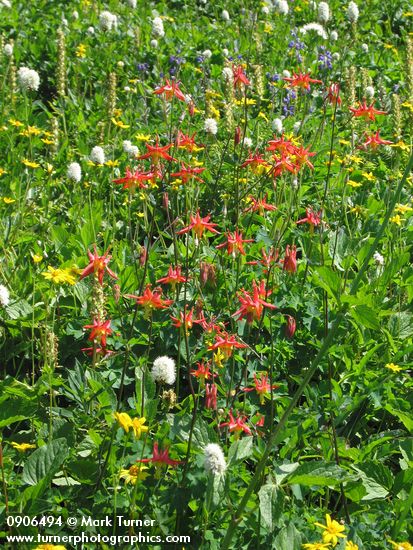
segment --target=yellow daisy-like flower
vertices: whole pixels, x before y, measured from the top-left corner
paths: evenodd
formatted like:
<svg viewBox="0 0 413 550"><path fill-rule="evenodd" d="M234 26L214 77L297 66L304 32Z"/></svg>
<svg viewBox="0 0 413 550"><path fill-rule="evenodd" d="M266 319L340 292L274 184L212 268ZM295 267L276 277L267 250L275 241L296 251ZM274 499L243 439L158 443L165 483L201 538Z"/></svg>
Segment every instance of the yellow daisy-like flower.
<svg viewBox="0 0 413 550"><path fill-rule="evenodd" d="M351 180L349 180L347 181L347 185L348 185L354 188L357 188L362 186L362 183Z"/></svg>
<svg viewBox="0 0 413 550"><path fill-rule="evenodd" d="M5 170L2 168L0 168L0 176L1 176L7 173L6 170Z"/></svg>
<svg viewBox="0 0 413 550"><path fill-rule="evenodd" d="M338 542L338 538L345 538L345 535L343 533L345 529L344 525L342 525L335 520L332 520L330 514L326 514L326 525L321 524L317 522L314 524L318 527L324 529L323 534L322 533L324 543L331 543L334 547Z"/></svg>
<svg viewBox="0 0 413 550"><path fill-rule="evenodd" d="M140 133L136 134L135 139L139 141L145 141L145 142L150 140L151 136L151 134L147 134Z"/></svg>
<svg viewBox="0 0 413 550"><path fill-rule="evenodd" d="M351 541L347 541L346 543L345 550L359 550L359 546Z"/></svg>
<svg viewBox="0 0 413 550"><path fill-rule="evenodd" d="M390 218L389 221L399 226L401 226L402 222L402 219L400 215L398 214L396 214L396 215Z"/></svg>
<svg viewBox="0 0 413 550"><path fill-rule="evenodd" d="M39 263L43 260L43 256L38 254L34 254L32 253L31 255L34 263Z"/></svg>
<svg viewBox="0 0 413 550"><path fill-rule="evenodd" d="M148 426L145 426L146 419L147 418L144 417L140 418L134 418L132 421L132 428L134 432L135 437L138 439L141 437L142 433L148 432Z"/></svg>
<svg viewBox="0 0 413 550"><path fill-rule="evenodd" d="M362 176L369 181L375 181L376 178L375 177L371 172L362 172Z"/></svg>
<svg viewBox="0 0 413 550"><path fill-rule="evenodd" d="M403 151L408 151L410 150L410 146L403 141L401 140L396 143L391 144L390 147L394 147L399 148Z"/></svg>
<svg viewBox="0 0 413 550"><path fill-rule="evenodd" d="M24 165L30 168L37 168L41 165L35 162L30 161L27 159L23 159L22 162Z"/></svg>
<svg viewBox="0 0 413 550"><path fill-rule="evenodd" d="M126 413L122 412L114 412L114 417L119 424L125 431L127 433L129 432L129 428L133 426L131 417Z"/></svg>
<svg viewBox="0 0 413 550"><path fill-rule="evenodd" d="M66 550L66 548L62 545L44 544L40 544L42 545L38 545L34 550Z"/></svg>
<svg viewBox="0 0 413 550"><path fill-rule="evenodd" d="M215 365L219 368L223 368L223 362L225 359L225 355L219 348L216 353L213 354L213 360Z"/></svg>
<svg viewBox="0 0 413 550"><path fill-rule="evenodd" d="M16 200L12 198L8 197L3 197L3 202L6 204L11 204L15 202L16 202Z"/></svg>
<svg viewBox="0 0 413 550"><path fill-rule="evenodd" d="M395 208L395 211L402 214L410 212L413 212L413 208L407 205L399 204L397 204Z"/></svg>
<svg viewBox="0 0 413 550"><path fill-rule="evenodd" d="M317 543L307 543L302 545L303 547L304 548L308 550L322 550L330 548L330 545L325 543L319 542Z"/></svg>
<svg viewBox="0 0 413 550"><path fill-rule="evenodd" d="M392 544L395 549L396 550L413 550L413 546L408 542L404 542L398 543L390 540L388 541Z"/></svg>
<svg viewBox="0 0 413 550"><path fill-rule="evenodd" d="M59 268L53 268L52 266L48 266L48 271L41 274L46 278L44 279L50 280L56 284L67 283L73 285L76 283L76 279L70 272L70 268L61 269Z"/></svg>
<svg viewBox="0 0 413 550"><path fill-rule="evenodd" d="M27 443L23 443L11 442L11 446L15 449L20 452L25 452L29 449L37 448L36 447L36 445Z"/></svg>
<svg viewBox="0 0 413 550"><path fill-rule="evenodd" d="M105 166L111 167L115 167L119 165L119 161L115 160L116 161L110 160L109 160L105 162Z"/></svg>
<svg viewBox="0 0 413 550"><path fill-rule="evenodd" d="M413 104L409 102L403 102L401 106L406 108L410 110L412 113L413 111Z"/></svg>
<svg viewBox="0 0 413 550"><path fill-rule="evenodd" d="M265 115L266 114L260 111L258 114L258 118L262 118L267 122L269 121L268 117Z"/></svg>
<svg viewBox="0 0 413 550"><path fill-rule="evenodd" d="M15 119L12 118L7 121L13 126L16 127L21 127L25 125L21 122Z"/></svg>
<svg viewBox="0 0 413 550"><path fill-rule="evenodd" d="M126 484L130 484L135 485L137 481L144 481L149 474L144 471L148 469L148 467L144 465L133 465L128 469L121 469L120 476L121 479L125 479Z"/></svg>
<svg viewBox="0 0 413 550"><path fill-rule="evenodd" d="M76 50L75 54L78 58L82 58L86 57L86 50L87 48L85 44L79 44Z"/></svg>
<svg viewBox="0 0 413 550"><path fill-rule="evenodd" d="M385 365L385 368L389 368L388 369L393 371L394 372L399 372L403 370L401 367L393 363L389 363Z"/></svg>
<svg viewBox="0 0 413 550"><path fill-rule="evenodd" d="M127 129L131 126L126 124L120 120L116 120L115 118L112 118L111 121L114 125L123 129Z"/></svg>

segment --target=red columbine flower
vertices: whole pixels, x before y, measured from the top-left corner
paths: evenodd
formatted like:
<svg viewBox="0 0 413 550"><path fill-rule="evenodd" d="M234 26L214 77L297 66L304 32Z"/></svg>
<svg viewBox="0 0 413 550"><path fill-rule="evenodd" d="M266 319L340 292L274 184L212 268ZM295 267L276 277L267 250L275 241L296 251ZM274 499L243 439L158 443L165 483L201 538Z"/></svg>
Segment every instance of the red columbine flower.
<svg viewBox="0 0 413 550"><path fill-rule="evenodd" d="M257 152L253 154L249 151L249 156L240 167L244 168L250 166L254 174L261 174L266 168L270 167L269 163L263 158L261 153Z"/></svg>
<svg viewBox="0 0 413 550"><path fill-rule="evenodd" d="M286 326L285 331L287 338L293 338L294 335L296 330L296 322L295 318L288 314L284 317L286 317Z"/></svg>
<svg viewBox="0 0 413 550"><path fill-rule="evenodd" d="M310 90L310 83L317 83L321 84L322 81L310 78L310 73L305 74L300 72L301 73L293 73L293 77L284 77L284 80L288 82L290 87L296 87L307 90Z"/></svg>
<svg viewBox="0 0 413 550"><path fill-rule="evenodd" d="M253 197L255 196L250 195L249 198L252 204L244 211L246 212L250 212L248 211L256 212L258 211L261 216L264 214L264 211L274 211L278 208L274 205L269 204L266 202L267 198L267 194L262 198L257 199Z"/></svg>
<svg viewBox="0 0 413 550"><path fill-rule="evenodd" d="M243 239L242 233L235 229L235 233L228 232L226 233L227 241L221 244L216 247L218 249L225 247L227 247L227 252L234 255L238 252L243 255L245 255L245 251L243 247L243 243L253 242L253 239Z"/></svg>
<svg viewBox="0 0 413 550"><path fill-rule="evenodd" d="M197 323L200 321L194 320L193 319L194 309L192 308L188 313L185 309L185 312L180 311L179 314L179 318L171 316L171 319L174 321L172 325L178 328L183 327L185 332L189 332L187 331L192 328L193 324L193 323Z"/></svg>
<svg viewBox="0 0 413 550"><path fill-rule="evenodd" d="M192 167L181 162L181 171L177 172L171 174L172 177L179 178L181 179L182 183L186 184L190 179L195 179L198 181L203 183L205 181L196 175L203 172L206 169L202 167Z"/></svg>
<svg viewBox="0 0 413 550"><path fill-rule="evenodd" d="M293 245L291 248L288 244L285 251L285 257L283 261L282 259L283 265L283 269L288 272L292 273L296 272L297 268L296 252L296 245Z"/></svg>
<svg viewBox="0 0 413 550"><path fill-rule="evenodd" d="M174 145L170 144L163 146L158 146L158 138L154 147L147 143L145 144L148 152L138 157L138 160L151 158L153 165L157 166L159 164L159 160L162 158L168 161L177 161L173 157L168 154L169 149Z"/></svg>
<svg viewBox="0 0 413 550"><path fill-rule="evenodd" d="M161 298L162 290L158 288L154 289L154 291L151 290L151 286L152 285L148 284L142 296L138 296L129 294L125 295L128 299L129 298L136 300L136 304L144 307L147 315L153 309L164 309L173 303L173 300L165 300Z"/></svg>
<svg viewBox="0 0 413 550"><path fill-rule="evenodd" d="M200 238L202 238L204 232L209 231L216 234L220 233L215 229L216 223L209 222L211 215L207 215L206 217L202 218L201 217L198 210L195 216L190 215L190 223L188 226L177 232L177 234L181 234L186 233L192 230Z"/></svg>
<svg viewBox="0 0 413 550"><path fill-rule="evenodd" d="M340 87L338 83L334 83L329 86L327 93L327 98L331 105L341 105L342 101L339 94L340 92Z"/></svg>
<svg viewBox="0 0 413 550"><path fill-rule="evenodd" d="M181 461L170 459L168 447L163 450L159 450L158 443L159 442L155 442L153 448L153 456L150 458L139 459L135 462L148 463L152 463L156 466L162 466L167 465L175 467L183 462Z"/></svg>
<svg viewBox="0 0 413 550"><path fill-rule="evenodd" d="M179 88L179 82L174 80L170 81L167 78L164 85L154 90L153 93L157 95L165 94L165 99L168 101L172 100L174 96L175 97L180 100L185 102L185 96Z"/></svg>
<svg viewBox="0 0 413 550"><path fill-rule="evenodd" d="M88 339L95 342L98 342L103 349L106 348L106 338L112 334L112 330L110 326L111 321L109 320L102 322L95 318L92 325L86 325L82 328L91 329L90 335L89 335Z"/></svg>
<svg viewBox="0 0 413 550"><path fill-rule="evenodd" d="M239 87L243 84L243 85L248 86L251 84L244 72L242 66L235 66L234 64L232 68L233 72L233 82L234 88L238 88Z"/></svg>
<svg viewBox="0 0 413 550"><path fill-rule="evenodd" d="M274 140L270 140L268 143L267 151L279 151L282 153L289 153L293 152L295 147L291 141L289 139L285 140L284 138L284 134L279 138L275 138Z"/></svg>
<svg viewBox="0 0 413 550"><path fill-rule="evenodd" d="M273 176L274 178L280 176L284 171L288 171L292 173L296 172L297 167L293 164L290 156L284 152L283 152L280 158L274 157L275 164L272 169Z"/></svg>
<svg viewBox="0 0 413 550"><path fill-rule="evenodd" d="M180 130L179 130L177 135L176 142L178 148L184 148L188 151L191 152L195 149L203 147L196 144L195 139L196 132L192 136L186 135Z"/></svg>
<svg viewBox="0 0 413 550"><path fill-rule="evenodd" d="M247 419L247 415L241 415L238 411L235 419L231 410L229 411L230 421L228 422L222 423L218 426L221 428L222 427L228 426L230 432L235 431L237 437L239 437L240 433L243 432L247 433L248 435L252 435L251 429L250 429L245 422Z"/></svg>
<svg viewBox="0 0 413 550"><path fill-rule="evenodd" d="M314 212L312 208L311 209L310 207L306 209L306 216L296 222L297 224L308 223L311 225L312 230L319 225L320 225L321 221L321 210L317 213Z"/></svg>
<svg viewBox="0 0 413 550"><path fill-rule="evenodd" d="M294 157L294 162L297 168L299 169L306 165L313 170L314 168L313 164L309 161L309 157L315 156L316 154L315 152L311 152L307 149L302 146L300 147L294 147L294 151L291 153Z"/></svg>
<svg viewBox="0 0 413 550"><path fill-rule="evenodd" d="M359 103L359 108L349 108L355 117L362 117L369 120L375 121L375 115L387 114L387 112L378 110L374 108L374 100L369 107L366 102L367 101L363 101L363 103Z"/></svg>
<svg viewBox="0 0 413 550"><path fill-rule="evenodd" d="M214 265L207 262L200 262L200 277L201 285L204 286L209 282L212 286L216 286L216 269Z"/></svg>
<svg viewBox="0 0 413 550"><path fill-rule="evenodd" d="M135 190L136 186L140 188L147 188L147 186L142 182L147 181L152 177L146 172L142 171L138 167L133 173L127 166L125 177L114 180L112 181L116 184L123 184L123 189L128 189Z"/></svg>
<svg viewBox="0 0 413 550"><path fill-rule="evenodd" d="M206 397L205 406L208 410L209 409L215 410L217 407L217 386L214 384L206 384L205 391L206 389Z"/></svg>
<svg viewBox="0 0 413 550"><path fill-rule="evenodd" d="M160 283L171 284L174 288L176 284L181 283L187 282L188 279L181 274L181 268L182 267L178 266L174 269L173 266L169 266L168 272L167 276L163 277L155 282Z"/></svg>
<svg viewBox="0 0 413 550"><path fill-rule="evenodd" d="M378 130L375 134L367 135L366 133L366 138L367 138L365 142L362 146L362 148L366 149L369 147L374 150L378 148L380 144L381 145L389 145L393 143L393 142L386 140L381 139L379 134L381 133Z"/></svg>
<svg viewBox="0 0 413 550"><path fill-rule="evenodd" d="M239 343L234 335L230 335L226 331L215 335L215 343L209 346L208 350L215 350L220 349L224 354L226 358L229 358L232 354L234 348L240 349L248 347L246 344Z"/></svg>
<svg viewBox="0 0 413 550"><path fill-rule="evenodd" d="M259 320L262 315L264 307L272 309L276 309L275 305L267 303L264 299L269 293L265 288L265 281L263 280L258 288L254 280L253 282L253 294L243 290L243 295L239 295L238 298L241 304L241 308L232 315L234 317L238 315L238 321L246 317L247 323L250 324L255 320Z"/></svg>
<svg viewBox="0 0 413 550"><path fill-rule="evenodd" d="M279 250L274 250L274 247L270 247L268 255L263 247L261 250L262 259L258 261L257 260L248 262L245 262L250 265L256 265L259 263L265 267L264 272L264 273L268 273L269 270L274 263L278 260L279 254Z"/></svg>
<svg viewBox="0 0 413 550"><path fill-rule="evenodd" d="M277 389L280 387L277 385L271 385L269 382L267 373L261 373L259 380L255 372L253 376L254 378L254 386L252 387L244 388L243 391L247 392L256 391L259 397L260 404L263 405L266 397L270 395L271 389Z"/></svg>
<svg viewBox="0 0 413 550"><path fill-rule="evenodd" d="M98 255L96 244L94 246L94 251L93 255L88 249L88 254L90 262L86 268L81 272L80 279L82 279L92 273L97 274L98 280L101 285L103 284L103 279L105 271L109 274L110 277L117 279L117 275L107 266L111 258L108 254L109 249L101 256Z"/></svg>
<svg viewBox="0 0 413 550"><path fill-rule="evenodd" d="M200 385L203 386L205 385L205 381L211 379L211 378L216 376L215 372L214 375L210 370L210 363L208 362L209 363L198 362L197 365L197 369L194 369L190 371L191 374L196 377L200 380Z"/></svg>

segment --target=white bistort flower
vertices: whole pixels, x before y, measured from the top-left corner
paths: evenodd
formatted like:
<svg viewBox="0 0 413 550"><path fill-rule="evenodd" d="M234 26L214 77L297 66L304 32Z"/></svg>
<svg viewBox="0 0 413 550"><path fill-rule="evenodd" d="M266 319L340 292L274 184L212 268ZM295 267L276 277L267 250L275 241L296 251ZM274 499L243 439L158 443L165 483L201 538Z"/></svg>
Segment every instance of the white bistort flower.
<svg viewBox="0 0 413 550"><path fill-rule="evenodd" d="M336 32L335 30L331 32L330 37L331 41L337 41L338 39L338 35L337 30Z"/></svg>
<svg viewBox="0 0 413 550"><path fill-rule="evenodd" d="M5 307L9 304L10 300L10 296L9 291L4 285L0 285L0 306Z"/></svg>
<svg viewBox="0 0 413 550"><path fill-rule="evenodd" d="M353 1L351 1L348 6L347 11L347 17L349 21L353 23L357 22L357 21L359 17L359 10L357 4Z"/></svg>
<svg viewBox="0 0 413 550"><path fill-rule="evenodd" d="M374 96L375 95L375 91L373 86L367 86L365 90L365 92L366 98L371 100Z"/></svg>
<svg viewBox="0 0 413 550"><path fill-rule="evenodd" d="M277 118L272 121L272 128L275 133L280 134L283 132L283 123L281 119L279 118Z"/></svg>
<svg viewBox="0 0 413 550"><path fill-rule="evenodd" d="M289 11L289 6L287 1L285 0L277 0L275 7L278 13L282 15L287 15Z"/></svg>
<svg viewBox="0 0 413 550"><path fill-rule="evenodd" d="M224 9L223 11L222 9L221 16L224 21L228 21L230 20L230 16L228 11Z"/></svg>
<svg viewBox="0 0 413 550"><path fill-rule="evenodd" d="M373 258L376 264L380 266L383 266L384 264L384 258L380 253L376 251L373 256Z"/></svg>
<svg viewBox="0 0 413 550"><path fill-rule="evenodd" d="M8 56L6 57L11 57L13 54L13 45L9 43L7 44L5 44L3 51L4 55Z"/></svg>
<svg viewBox="0 0 413 550"><path fill-rule="evenodd" d="M137 0L127 0L127 4L132 8L135 9L137 6Z"/></svg>
<svg viewBox="0 0 413 550"><path fill-rule="evenodd" d="M11 4L10 0L0 0L0 7L3 6L9 8L11 8Z"/></svg>
<svg viewBox="0 0 413 550"><path fill-rule="evenodd" d="M156 382L171 385L175 383L176 378L175 361L171 358L167 356L161 356L155 359L151 372L153 377Z"/></svg>
<svg viewBox="0 0 413 550"><path fill-rule="evenodd" d="M330 13L329 6L326 2L321 2L318 6L318 21L323 24L325 24L329 21L330 17Z"/></svg>
<svg viewBox="0 0 413 550"><path fill-rule="evenodd" d="M100 28L104 31L109 31L113 29L111 28L116 28L117 24L117 16L108 11L104 11L99 14L99 24Z"/></svg>
<svg viewBox="0 0 413 550"><path fill-rule="evenodd" d="M318 35L324 39L327 39L327 35L325 30L321 24L314 22L313 23L309 23L300 28L300 33L304 35L306 35L308 32L313 31L317 33Z"/></svg>
<svg viewBox="0 0 413 550"><path fill-rule="evenodd" d="M132 144L130 140L124 140L123 143L123 149L125 153L132 157L136 157L139 153L139 151L138 147Z"/></svg>
<svg viewBox="0 0 413 550"><path fill-rule="evenodd" d="M207 49L202 52L202 56L206 59L210 59L212 56L212 51L208 49Z"/></svg>
<svg viewBox="0 0 413 550"><path fill-rule="evenodd" d="M211 473L213 476L218 476L223 475L227 467L227 466L223 452L220 446L214 443L209 443L204 449L204 466L207 473Z"/></svg>
<svg viewBox="0 0 413 550"><path fill-rule="evenodd" d="M364 43L361 46L361 48L363 52L364 53L368 53L369 49L368 44Z"/></svg>
<svg viewBox="0 0 413 550"><path fill-rule="evenodd" d="M152 33L154 36L162 38L165 34L163 23L162 19L159 17L155 17L152 21Z"/></svg>
<svg viewBox="0 0 413 550"><path fill-rule="evenodd" d="M67 173L67 178L76 182L80 182L81 180L82 175L81 171L81 167L78 162L73 162L68 166Z"/></svg>
<svg viewBox="0 0 413 550"><path fill-rule="evenodd" d="M208 133L212 135L216 135L218 131L218 127L217 122L215 119L211 118L206 118L204 124L204 130Z"/></svg>
<svg viewBox="0 0 413 550"><path fill-rule="evenodd" d="M95 32L95 30L93 26L89 26L91 27L88 27L87 32L89 35L93 35Z"/></svg>
<svg viewBox="0 0 413 550"><path fill-rule="evenodd" d="M92 150L90 156L90 160L95 163L98 164L104 164L105 162L105 154L103 148L99 146L95 146Z"/></svg>
<svg viewBox="0 0 413 550"><path fill-rule="evenodd" d="M35 90L36 91L38 90L40 83L40 78L38 73L34 70L30 69L26 67L21 67L18 71L17 76L18 82L23 91Z"/></svg>

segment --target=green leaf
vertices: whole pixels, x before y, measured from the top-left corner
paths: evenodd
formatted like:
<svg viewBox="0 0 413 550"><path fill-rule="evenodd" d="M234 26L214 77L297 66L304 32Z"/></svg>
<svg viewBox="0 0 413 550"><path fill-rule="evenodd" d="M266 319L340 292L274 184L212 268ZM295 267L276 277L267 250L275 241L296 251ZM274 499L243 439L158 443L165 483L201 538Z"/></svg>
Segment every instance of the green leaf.
<svg viewBox="0 0 413 550"><path fill-rule="evenodd" d="M288 479L288 484L298 484L308 486L334 486L349 478L349 474L337 465L333 463L330 464L319 461L310 461L299 466Z"/></svg>
<svg viewBox="0 0 413 550"><path fill-rule="evenodd" d="M243 460L243 459L252 454L253 444L253 437L246 437L241 439L234 442L231 446L228 453L228 461L229 465L232 465Z"/></svg>
<svg viewBox="0 0 413 550"><path fill-rule="evenodd" d="M367 492L361 501L366 501L376 499L385 499L393 485L394 480L390 470L383 463L376 461L366 461L362 463L352 467L360 474L363 485Z"/></svg>
<svg viewBox="0 0 413 550"><path fill-rule="evenodd" d="M322 288L333 298L337 301L340 301L340 296L341 280L339 275L334 271L330 268L326 266L319 266L313 273L312 279L314 283Z"/></svg>
<svg viewBox="0 0 413 550"><path fill-rule="evenodd" d="M403 423L407 430L411 432L413 431L413 420L412 415L402 411L396 409L390 404L386 404L385 409L391 414L396 417Z"/></svg>
<svg viewBox="0 0 413 550"><path fill-rule="evenodd" d="M272 546L278 550L301 550L301 536L294 525L295 524L290 523L287 527L283 528L278 534L274 541L274 546Z"/></svg>
<svg viewBox="0 0 413 550"><path fill-rule="evenodd" d="M275 527L279 526L279 521L283 511L284 505L284 495L281 489L273 484L267 484L262 486L258 494L259 498L259 503L261 515L261 520L264 527L270 532L274 531Z"/></svg>
<svg viewBox="0 0 413 550"><path fill-rule="evenodd" d="M375 330L380 330L380 324L377 313L371 308L364 304L363 304L350 308L350 313L357 323L363 327Z"/></svg>
<svg viewBox="0 0 413 550"><path fill-rule="evenodd" d="M50 480L53 476L60 468L69 453L69 449L64 438L60 438L55 440L48 444L41 447L32 453L25 464L23 470L22 479L24 483L31 485L35 485L45 479Z"/></svg>

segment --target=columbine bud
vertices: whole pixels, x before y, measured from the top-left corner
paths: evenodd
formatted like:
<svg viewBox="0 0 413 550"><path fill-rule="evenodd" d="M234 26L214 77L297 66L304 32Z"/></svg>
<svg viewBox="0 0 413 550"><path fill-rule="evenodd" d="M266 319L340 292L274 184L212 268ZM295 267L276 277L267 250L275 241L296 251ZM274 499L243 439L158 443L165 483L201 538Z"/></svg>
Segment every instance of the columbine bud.
<svg viewBox="0 0 413 550"><path fill-rule="evenodd" d="M211 409L215 410L217 406L217 386L214 384L206 384L206 395L205 406L207 409Z"/></svg>
<svg viewBox="0 0 413 550"><path fill-rule="evenodd" d="M287 338L293 338L294 335L296 330L296 322L295 318L289 315L286 315L286 326L285 331Z"/></svg>
<svg viewBox="0 0 413 550"><path fill-rule="evenodd" d="M236 146L240 143L241 135L241 129L238 125L235 129L234 134L234 146Z"/></svg>
<svg viewBox="0 0 413 550"><path fill-rule="evenodd" d="M165 192L163 194L163 206L165 210L168 210L169 206L169 199L168 194L169 193Z"/></svg>

